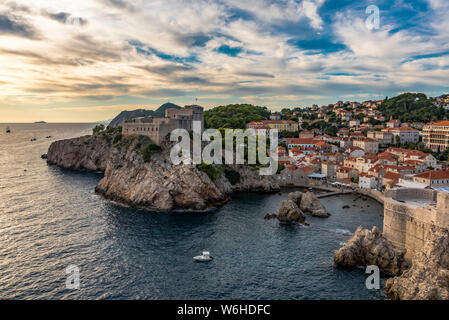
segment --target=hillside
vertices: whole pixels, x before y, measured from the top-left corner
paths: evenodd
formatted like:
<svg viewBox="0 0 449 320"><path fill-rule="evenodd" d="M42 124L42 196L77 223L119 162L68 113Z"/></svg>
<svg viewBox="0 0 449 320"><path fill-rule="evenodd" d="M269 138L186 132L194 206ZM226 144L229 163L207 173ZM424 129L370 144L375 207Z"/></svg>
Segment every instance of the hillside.
<svg viewBox="0 0 449 320"><path fill-rule="evenodd" d="M245 124L249 122L263 120L268 118L271 112L265 107L255 106L248 104L230 104L232 105L219 106L206 111L204 115L206 128L232 128L236 129L241 128L241 129L245 128Z"/></svg>
<svg viewBox="0 0 449 320"><path fill-rule="evenodd" d="M155 110L138 109L130 111L123 111L114 118L108 125L112 127L117 127L121 125L125 119L126 120L139 117L150 117L148 116L157 117L165 117L165 109L176 108L181 108L181 107L172 103L165 103Z"/></svg>
<svg viewBox="0 0 449 320"><path fill-rule="evenodd" d="M443 108L439 108L433 105L431 101L425 94L419 93L404 93L393 98L387 99L382 103L379 109L385 117L387 119L393 118L395 119L399 119L403 122L427 122L439 120L449 120L449 111L444 110Z"/></svg>

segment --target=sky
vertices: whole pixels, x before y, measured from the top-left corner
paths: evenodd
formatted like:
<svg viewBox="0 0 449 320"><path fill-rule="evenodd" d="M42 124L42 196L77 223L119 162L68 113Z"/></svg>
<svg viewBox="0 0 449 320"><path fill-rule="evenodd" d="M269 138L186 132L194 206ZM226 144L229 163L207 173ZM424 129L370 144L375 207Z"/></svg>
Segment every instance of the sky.
<svg viewBox="0 0 449 320"><path fill-rule="evenodd" d="M121 111L140 108L153 109L166 102L182 105L197 103L207 108L232 103L248 103L265 106L272 110L331 103L338 101L360 101L394 96L403 92L423 92L433 97L449 92L449 0L381 0L377 1L327 0L101 0L2 0L0 4L0 122L26 122L43 120L50 122L94 122L112 118ZM367 24L373 11L366 12L370 4L379 8L379 28Z"/></svg>

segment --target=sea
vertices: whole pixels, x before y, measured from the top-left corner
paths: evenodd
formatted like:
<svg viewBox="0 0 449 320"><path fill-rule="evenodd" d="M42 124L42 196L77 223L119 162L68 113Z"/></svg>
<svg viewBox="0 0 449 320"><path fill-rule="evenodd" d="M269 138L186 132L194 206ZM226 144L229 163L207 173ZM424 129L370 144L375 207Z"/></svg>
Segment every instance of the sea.
<svg viewBox="0 0 449 320"><path fill-rule="evenodd" d="M205 213L160 213L122 206L104 199L94 192L95 185L103 178L102 172L81 172L68 170L49 165L42 158L52 141L90 134L95 124L44 123L40 124L0 124L0 299L276 299L370 299L384 299L383 290L387 275L380 273L380 289L367 289L366 282L369 276L363 268L340 269L333 266L333 252L345 243L358 226L369 228L375 226L382 227L383 206L370 199L364 201L352 195L343 195L321 199L330 214L329 218L307 217L308 226L296 224L281 224L276 220L264 220L265 213L276 213L281 202L287 198L288 190L273 194L243 193L235 194L231 201L213 211ZM195 262L193 257L209 250L214 259L207 263ZM5 132L7 125L12 130L9 134Z"/></svg>

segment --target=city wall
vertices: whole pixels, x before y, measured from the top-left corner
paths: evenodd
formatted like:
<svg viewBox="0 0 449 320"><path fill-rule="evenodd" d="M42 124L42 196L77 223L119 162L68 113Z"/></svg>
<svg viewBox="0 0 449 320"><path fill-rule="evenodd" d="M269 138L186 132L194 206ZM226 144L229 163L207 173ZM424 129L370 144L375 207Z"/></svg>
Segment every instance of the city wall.
<svg viewBox="0 0 449 320"><path fill-rule="evenodd" d="M384 201L384 214L383 235L397 247L407 249L406 258L411 259L422 247L431 226L448 229L449 227L449 194L441 193L432 190L424 189L399 189L387 191Z"/></svg>

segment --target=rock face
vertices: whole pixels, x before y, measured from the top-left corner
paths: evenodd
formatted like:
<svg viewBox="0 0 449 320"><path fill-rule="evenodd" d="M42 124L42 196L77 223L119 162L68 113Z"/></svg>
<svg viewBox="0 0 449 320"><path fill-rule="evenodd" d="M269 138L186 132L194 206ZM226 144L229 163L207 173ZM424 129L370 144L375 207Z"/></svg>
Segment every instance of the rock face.
<svg viewBox="0 0 449 320"><path fill-rule="evenodd" d="M401 251L395 248L388 240L383 237L381 231L376 227L374 227L370 230L358 227L353 236L346 243L343 247L338 250L334 251L334 265L342 267L355 267L360 266L375 265L387 272L398 275L405 271L409 267L409 263L404 259L405 251Z"/></svg>
<svg viewBox="0 0 449 320"><path fill-rule="evenodd" d="M229 195L234 191L261 191L268 192L280 190L273 177L260 176L258 172L245 167L236 166L231 168L240 174L240 181L232 185L223 174L213 180L204 172L200 170L194 165L173 165L169 157L170 151L170 146L163 146L163 151L151 151L148 157L143 157L144 141L139 137L124 137L120 139L115 139L117 134L108 135L102 134L54 142L50 147L48 153L48 163L72 169L100 170L105 172L104 177L95 188L96 192L109 199L125 204L144 208L156 211L170 211L175 209L198 210L204 210L214 206L222 204L229 200Z"/></svg>
<svg viewBox="0 0 449 320"><path fill-rule="evenodd" d="M300 209L306 213L310 213L313 216L322 217L326 217L330 216L330 215L315 194L311 192L307 192L303 194L302 195L300 202Z"/></svg>
<svg viewBox="0 0 449 320"><path fill-rule="evenodd" d="M95 188L96 192L111 200L131 205L159 211L167 211L178 209L204 210L210 207L222 204L228 200L226 189L220 190L205 173L197 170L195 166L179 165L172 165L163 153L152 154L151 161L146 163L132 145L126 151L114 149L108 162L104 177Z"/></svg>
<svg viewBox="0 0 449 320"><path fill-rule="evenodd" d="M415 255L412 260L412 265L410 269L404 272L401 276L388 279L386 283L385 290L386 295L391 299L410 300L449 300L449 232L446 230L439 230L433 229L427 236L426 242L422 250Z"/></svg>
<svg viewBox="0 0 449 320"><path fill-rule="evenodd" d="M50 146L47 155L47 162L64 168L78 170L83 170L81 169L96 171L106 171L107 164L112 148L112 144L111 142L115 135L105 136L93 135L91 136L85 136L77 138L57 141L53 142Z"/></svg>
<svg viewBox="0 0 449 320"><path fill-rule="evenodd" d="M277 219L282 222L295 222L304 223L305 221L305 217L303 213L300 209L295 201L289 199L282 202L278 212Z"/></svg>

